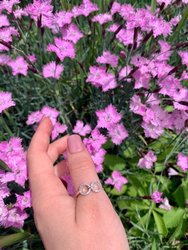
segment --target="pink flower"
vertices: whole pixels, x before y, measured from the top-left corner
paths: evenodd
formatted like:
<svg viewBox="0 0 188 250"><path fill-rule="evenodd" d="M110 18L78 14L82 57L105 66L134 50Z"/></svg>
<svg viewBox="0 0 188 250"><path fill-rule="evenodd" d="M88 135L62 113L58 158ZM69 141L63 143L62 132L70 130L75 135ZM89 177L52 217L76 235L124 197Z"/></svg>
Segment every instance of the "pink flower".
<svg viewBox="0 0 188 250"><path fill-rule="evenodd" d="M143 88L147 89L149 88L150 76L151 75L144 73L146 74L143 74L139 71L141 70L137 70L133 75L133 76L135 80L135 84L134 88L137 89Z"/></svg>
<svg viewBox="0 0 188 250"><path fill-rule="evenodd" d="M56 12L54 17L54 21L59 28L60 28L64 27L66 24L70 24L72 20L73 15L70 11L66 11L62 10L63 11Z"/></svg>
<svg viewBox="0 0 188 250"><path fill-rule="evenodd" d="M188 168L188 156L184 155L183 153L179 153L178 156L177 164L184 173L187 172Z"/></svg>
<svg viewBox="0 0 188 250"><path fill-rule="evenodd" d="M182 60L182 63L186 65L188 68L188 52L183 51L179 51L179 53L178 53L180 56Z"/></svg>
<svg viewBox="0 0 188 250"><path fill-rule="evenodd" d="M4 110L8 109L8 108L16 105L14 101L12 99L12 94L9 92L0 92L0 115Z"/></svg>
<svg viewBox="0 0 188 250"><path fill-rule="evenodd" d="M14 17L18 19L21 19L22 16L27 16L28 15L26 11L19 7L17 9L13 11Z"/></svg>
<svg viewBox="0 0 188 250"><path fill-rule="evenodd" d="M49 117L53 125L55 125L57 118L59 114L59 111L56 109L48 106L44 106L41 111L41 114L42 112L43 116L45 116Z"/></svg>
<svg viewBox="0 0 188 250"><path fill-rule="evenodd" d="M0 28L4 26L9 26L10 24L8 19L6 15L4 15L0 14Z"/></svg>
<svg viewBox="0 0 188 250"><path fill-rule="evenodd" d="M31 16L31 18L35 20L36 22L39 18L43 19L43 16L47 16L51 15L51 14L53 10L53 6L51 4L52 1L50 0L34 0L33 3L28 4L25 9L26 13Z"/></svg>
<svg viewBox="0 0 188 250"><path fill-rule="evenodd" d="M173 0L157 0L157 1L160 5L164 3L165 5L166 8L169 4L171 4Z"/></svg>
<svg viewBox="0 0 188 250"><path fill-rule="evenodd" d="M175 176L180 174L174 169L172 168L169 168L168 171L168 176Z"/></svg>
<svg viewBox="0 0 188 250"><path fill-rule="evenodd" d="M68 40L74 43L75 45L83 36L83 34L76 25L72 23L73 24L71 24L67 27L63 27L61 31L62 31L62 36L64 40Z"/></svg>
<svg viewBox="0 0 188 250"><path fill-rule="evenodd" d="M117 67L118 65L118 61L119 59L117 55L113 54L112 54L108 51L103 51L103 52L102 56L98 57L96 61L98 62L96 63L107 64L108 64L114 67Z"/></svg>
<svg viewBox="0 0 188 250"><path fill-rule="evenodd" d="M39 123L43 116L44 115L40 112L42 111L35 111L37 112L32 112L28 117L26 123L28 125L32 125L36 123Z"/></svg>
<svg viewBox="0 0 188 250"><path fill-rule="evenodd" d="M56 122L53 128L51 138L52 136L52 140L54 140L59 136L57 135L62 134L67 130L67 126L63 124L61 124L58 122Z"/></svg>
<svg viewBox="0 0 188 250"><path fill-rule="evenodd" d="M83 121L78 120L76 123L76 124L73 130L73 133L76 133L82 136L85 136L91 132L91 126L87 124L86 123L85 127Z"/></svg>
<svg viewBox="0 0 188 250"><path fill-rule="evenodd" d="M152 200L156 203L160 203L164 201L164 199L162 197L163 193L158 191L157 191L153 192L153 194L151 196Z"/></svg>
<svg viewBox="0 0 188 250"><path fill-rule="evenodd" d="M57 56L58 56L61 61L63 61L65 57L68 57L73 59L74 57L75 59L75 51L74 44L71 42L63 40L59 38L55 38L54 41L55 41L55 45L53 44L49 44L47 48L47 51L54 52L55 52Z"/></svg>
<svg viewBox="0 0 188 250"><path fill-rule="evenodd" d="M96 114L98 118L97 125L98 128L105 128L109 129L112 126L116 124L122 119L122 115L119 113L117 111L116 107L111 104L104 109L103 109L96 111Z"/></svg>
<svg viewBox="0 0 188 250"><path fill-rule="evenodd" d="M162 204L158 207L169 211L170 210L172 209L171 204L170 206L168 198L164 198Z"/></svg>
<svg viewBox="0 0 188 250"><path fill-rule="evenodd" d="M2 0L0 4L0 12L4 11L2 10L7 10L8 13L12 13L13 4L14 5L20 3L20 1L18 0Z"/></svg>
<svg viewBox="0 0 188 250"><path fill-rule="evenodd" d="M35 55L34 54L30 54L29 56L28 54L28 59L33 63L35 63L37 59Z"/></svg>
<svg viewBox="0 0 188 250"><path fill-rule="evenodd" d="M105 67L94 66L90 67L90 73L86 81L89 82L93 83L91 84L97 87L102 87L102 90L105 92L111 89L113 89L117 87L117 83L115 77L116 76L112 73L107 73Z"/></svg>
<svg viewBox="0 0 188 250"><path fill-rule="evenodd" d="M121 4L119 4L119 3L115 1L115 3L114 1L110 11L113 16L115 13L119 13L121 10Z"/></svg>
<svg viewBox="0 0 188 250"><path fill-rule="evenodd" d="M142 116L144 115L147 109L145 105L144 104L143 105L139 96L135 94L131 99L130 105L130 109L133 113L138 114Z"/></svg>
<svg viewBox="0 0 188 250"><path fill-rule="evenodd" d="M20 195L16 194L17 201L16 203L16 207L17 207L22 210L24 210L26 208L31 207L31 196L30 191L27 191L26 193L25 191L23 195Z"/></svg>
<svg viewBox="0 0 188 250"><path fill-rule="evenodd" d="M9 56L5 54L1 54L0 57L0 65L7 65L10 60L11 60Z"/></svg>
<svg viewBox="0 0 188 250"><path fill-rule="evenodd" d="M28 64L27 63L22 56L19 56L14 60L9 61L8 65L11 67L12 71L12 73L14 76L18 74L21 74L25 76L27 75L28 68Z"/></svg>
<svg viewBox="0 0 188 250"><path fill-rule="evenodd" d="M6 228L11 227L18 228L22 228L24 224L24 220L30 216L24 211L22 211L18 208L13 208L9 210L8 211L7 217L6 219L3 223L3 226Z"/></svg>
<svg viewBox="0 0 188 250"><path fill-rule="evenodd" d="M59 79L62 72L63 72L64 68L62 65L56 64L57 63L53 61L43 66L43 73L42 71L44 78L48 78L53 77L51 78Z"/></svg>
<svg viewBox="0 0 188 250"><path fill-rule="evenodd" d="M150 150L144 157L139 160L138 165L138 166L142 168L151 169L153 166L154 162L156 162L157 158L154 154L153 151Z"/></svg>
<svg viewBox="0 0 188 250"><path fill-rule="evenodd" d="M132 70L130 66L126 66L122 68L119 73L119 80L121 80L126 77L128 76L131 71ZM130 77L129 79L126 79L126 81L131 81Z"/></svg>
<svg viewBox="0 0 188 250"><path fill-rule="evenodd" d="M97 4L92 3L90 0L83 0L83 3L79 6L75 6L72 10L72 12L75 18L76 17L82 15L86 16L86 17L90 15L90 13L95 12L93 11L98 11L99 9L97 5Z"/></svg>
<svg viewBox="0 0 188 250"><path fill-rule="evenodd" d="M112 178L109 177L105 182L107 184L113 185L120 193L122 191L122 187L123 185L128 183L128 181L125 177L121 175L121 172L115 170L115 171L112 172Z"/></svg>
<svg viewBox="0 0 188 250"><path fill-rule="evenodd" d="M102 25L108 22L112 21L112 17L111 14L105 13L101 14L99 14L93 17L92 21L94 22L98 22Z"/></svg>
<svg viewBox="0 0 188 250"><path fill-rule="evenodd" d="M117 145L120 145L124 139L128 137L128 133L123 124L117 124L109 128L109 134L111 138L113 143Z"/></svg>

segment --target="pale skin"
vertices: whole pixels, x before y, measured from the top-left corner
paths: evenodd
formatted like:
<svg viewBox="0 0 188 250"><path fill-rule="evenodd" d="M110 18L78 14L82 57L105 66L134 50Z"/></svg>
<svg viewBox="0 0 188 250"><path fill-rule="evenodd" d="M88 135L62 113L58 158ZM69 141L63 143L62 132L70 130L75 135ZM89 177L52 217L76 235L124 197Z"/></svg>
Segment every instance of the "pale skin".
<svg viewBox="0 0 188 250"><path fill-rule="evenodd" d="M46 250L128 250L129 248L125 232L122 224L109 199L104 190L98 193L92 192L86 196L78 195L76 198L69 195L66 188L60 179L63 174L69 171L76 191L82 183L88 183L99 180L92 159L83 144L81 149L79 148L78 152L72 153L70 149L70 145L71 141L81 140L77 135L67 136L61 138L50 144L50 137L52 129L51 121L47 118L43 118L32 139L27 154L29 180L32 196L32 204L34 212L35 223ZM53 164L65 150L67 153L67 161L63 160L53 168Z"/></svg>

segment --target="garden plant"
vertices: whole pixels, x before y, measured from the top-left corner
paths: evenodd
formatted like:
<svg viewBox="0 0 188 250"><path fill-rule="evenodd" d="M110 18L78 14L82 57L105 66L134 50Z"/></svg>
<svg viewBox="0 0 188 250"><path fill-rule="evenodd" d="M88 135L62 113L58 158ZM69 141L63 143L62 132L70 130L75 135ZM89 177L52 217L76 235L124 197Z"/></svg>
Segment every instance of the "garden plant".
<svg viewBox="0 0 188 250"><path fill-rule="evenodd" d="M0 5L0 249L44 249L34 224L27 173L26 153L32 136L43 115L49 117L53 125L51 140L73 133L80 135L93 160L102 184L113 204L126 230L131 249L188 249L188 91L188 0L71 0L35 0L31 1L9 0L1 0ZM69 175L60 176L72 196L75 192Z"/></svg>

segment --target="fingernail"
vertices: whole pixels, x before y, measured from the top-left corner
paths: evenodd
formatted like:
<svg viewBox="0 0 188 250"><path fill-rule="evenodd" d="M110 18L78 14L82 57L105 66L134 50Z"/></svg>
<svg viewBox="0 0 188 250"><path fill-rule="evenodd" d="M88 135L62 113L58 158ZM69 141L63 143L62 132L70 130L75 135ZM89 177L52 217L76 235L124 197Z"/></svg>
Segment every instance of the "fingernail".
<svg viewBox="0 0 188 250"><path fill-rule="evenodd" d="M68 149L71 154L76 153L83 151L84 147L83 143L80 137L81 136L76 135L73 135L69 136L67 141Z"/></svg>

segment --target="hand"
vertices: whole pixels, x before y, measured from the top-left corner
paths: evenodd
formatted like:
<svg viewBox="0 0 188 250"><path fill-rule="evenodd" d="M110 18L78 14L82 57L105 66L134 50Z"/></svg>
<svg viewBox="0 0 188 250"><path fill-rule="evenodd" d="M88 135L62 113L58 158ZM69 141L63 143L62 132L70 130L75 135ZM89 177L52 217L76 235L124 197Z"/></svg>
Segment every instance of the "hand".
<svg viewBox="0 0 188 250"><path fill-rule="evenodd" d="M51 121L47 118L43 118L32 139L29 147L27 157L29 178L32 197L32 202L34 213L34 217L37 229L47 250L125 250L129 249L128 244L123 226L110 201L104 190L98 193L91 192L88 196L80 195L76 198L69 195L65 187L59 177L63 175L66 171L69 171L76 191L82 183L88 183L99 180L92 160L83 143L78 135L66 136L50 144L50 138L52 127ZM67 162L63 160L53 168L53 164L65 150L67 153Z"/></svg>

